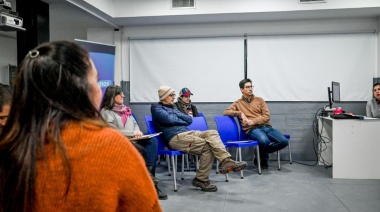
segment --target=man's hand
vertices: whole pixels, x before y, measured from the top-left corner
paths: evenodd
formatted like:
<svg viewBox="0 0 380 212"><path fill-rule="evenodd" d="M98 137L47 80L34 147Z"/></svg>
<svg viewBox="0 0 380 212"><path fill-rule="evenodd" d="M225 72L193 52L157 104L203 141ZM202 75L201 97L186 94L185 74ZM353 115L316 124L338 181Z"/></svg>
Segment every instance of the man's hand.
<svg viewBox="0 0 380 212"><path fill-rule="evenodd" d="M139 138L143 136L143 133L141 131L137 130L135 131L134 132L134 136L132 137L136 138Z"/></svg>
<svg viewBox="0 0 380 212"><path fill-rule="evenodd" d="M245 115L246 114L242 113L241 114L240 118L242 119L242 123L247 125L250 126L254 125L254 122L253 121L248 119Z"/></svg>

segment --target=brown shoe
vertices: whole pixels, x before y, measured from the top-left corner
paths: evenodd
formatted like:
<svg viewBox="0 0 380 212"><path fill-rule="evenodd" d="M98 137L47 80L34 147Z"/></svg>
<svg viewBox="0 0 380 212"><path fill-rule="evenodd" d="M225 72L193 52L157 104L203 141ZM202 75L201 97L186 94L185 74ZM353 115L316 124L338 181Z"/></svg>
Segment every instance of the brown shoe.
<svg viewBox="0 0 380 212"><path fill-rule="evenodd" d="M153 176L152 171L152 167L147 167L149 174L151 178L155 185L158 185L159 181L158 179Z"/></svg>
<svg viewBox="0 0 380 212"><path fill-rule="evenodd" d="M159 181L159 180L150 173L149 173L152 180L155 185L158 185Z"/></svg>
<svg viewBox="0 0 380 212"><path fill-rule="evenodd" d="M196 178L194 178L192 182L192 185L196 187L198 187L202 189L202 191L209 192L215 192L217 191L217 187L214 185L210 184L210 181L203 181L199 180Z"/></svg>
<svg viewBox="0 0 380 212"><path fill-rule="evenodd" d="M244 162L237 162L233 160L229 157L228 157L224 159L223 160L220 164L219 168L219 172L222 174L226 174L232 171L235 172L243 170L246 167L247 163L243 161Z"/></svg>
<svg viewBox="0 0 380 212"><path fill-rule="evenodd" d="M157 185L155 185L156 190L159 200L164 200L168 199L167 193L166 195L163 191L162 191L159 189Z"/></svg>

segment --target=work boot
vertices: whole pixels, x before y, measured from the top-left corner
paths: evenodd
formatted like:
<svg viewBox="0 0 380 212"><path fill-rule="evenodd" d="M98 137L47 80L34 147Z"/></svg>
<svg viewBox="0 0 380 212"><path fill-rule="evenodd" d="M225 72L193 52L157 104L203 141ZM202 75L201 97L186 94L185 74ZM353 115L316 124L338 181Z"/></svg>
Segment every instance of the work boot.
<svg viewBox="0 0 380 212"><path fill-rule="evenodd" d="M155 178L151 172L152 171L152 167L150 167L148 166L147 168L150 176L153 181L155 185L158 185L159 181L157 178Z"/></svg>
<svg viewBox="0 0 380 212"><path fill-rule="evenodd" d="M226 157L228 158L223 159L219 166L219 172L222 174L226 174L232 171L235 172L243 170L246 167L247 163L243 161L244 162L237 162L233 160L230 157Z"/></svg>
<svg viewBox="0 0 380 212"><path fill-rule="evenodd" d="M192 185L196 187L198 187L202 189L202 191L209 192L215 192L217 191L217 187L214 185L210 184L210 181L203 181L199 180L196 178L194 178L192 182Z"/></svg>
<svg viewBox="0 0 380 212"><path fill-rule="evenodd" d="M164 200L168 199L168 198L167 194L166 194L159 189L157 185L155 185L156 190L159 200Z"/></svg>

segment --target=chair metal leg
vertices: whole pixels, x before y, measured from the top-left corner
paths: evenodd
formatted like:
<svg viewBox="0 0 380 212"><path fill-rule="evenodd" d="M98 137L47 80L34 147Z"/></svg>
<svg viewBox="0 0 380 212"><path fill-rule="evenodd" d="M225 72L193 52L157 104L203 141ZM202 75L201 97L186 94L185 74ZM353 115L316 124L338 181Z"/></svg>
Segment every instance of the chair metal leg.
<svg viewBox="0 0 380 212"><path fill-rule="evenodd" d="M292 164L293 163L292 158L291 149L290 144L290 140L289 142L290 138L288 141L288 146L289 156L290 164Z"/></svg>
<svg viewBox="0 0 380 212"><path fill-rule="evenodd" d="M216 174L219 174L219 162L217 159L216 167L217 171L216 170ZM229 182L228 178L228 174L229 173L225 174L225 181L228 182Z"/></svg>
<svg viewBox="0 0 380 212"><path fill-rule="evenodd" d="M171 162L169 156L166 157L166 158L168 170L169 176L173 175L171 173L171 164L170 166Z"/></svg>
<svg viewBox="0 0 380 212"><path fill-rule="evenodd" d="M280 155L280 151L277 151L278 165L278 170L281 170Z"/></svg>
<svg viewBox="0 0 380 212"><path fill-rule="evenodd" d="M238 156L239 148L236 148L235 159L235 161L238 161Z"/></svg>
<svg viewBox="0 0 380 212"><path fill-rule="evenodd" d="M177 188L176 177L176 167L175 163L176 164L175 162L176 156L171 156L172 163L173 167L173 175L174 187L174 191L177 192Z"/></svg>
<svg viewBox="0 0 380 212"><path fill-rule="evenodd" d="M256 153L257 157L258 171L259 175L261 175L261 163L259 150L259 146L256 146Z"/></svg>
<svg viewBox="0 0 380 212"><path fill-rule="evenodd" d="M241 148L238 148L239 160L241 163L242 161L242 157ZM241 177L242 180L244 178L243 174L243 170L240 171Z"/></svg>
<svg viewBox="0 0 380 212"><path fill-rule="evenodd" d="M177 163L178 159L178 157L176 154L174 162L176 164L172 164L173 168L175 165L176 170L178 170L178 161Z"/></svg>
<svg viewBox="0 0 380 212"><path fill-rule="evenodd" d="M195 155L195 158L196 162L195 160L196 167L196 171L199 170L199 164L198 155Z"/></svg>
<svg viewBox="0 0 380 212"><path fill-rule="evenodd" d="M190 156L186 154L186 159L187 169L185 170L190 171L189 164L189 160L188 156Z"/></svg>
<svg viewBox="0 0 380 212"><path fill-rule="evenodd" d="M188 157L188 156L184 154L182 156L182 169L181 180L184 180L184 163L185 155L187 159Z"/></svg>

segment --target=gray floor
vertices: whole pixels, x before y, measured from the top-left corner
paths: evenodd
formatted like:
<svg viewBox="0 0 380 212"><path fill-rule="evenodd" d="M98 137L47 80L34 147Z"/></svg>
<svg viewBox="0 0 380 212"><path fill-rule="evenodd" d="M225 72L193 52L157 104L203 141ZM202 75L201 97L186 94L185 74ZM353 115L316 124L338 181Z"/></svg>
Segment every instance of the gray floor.
<svg viewBox="0 0 380 212"><path fill-rule="evenodd" d="M185 172L185 179L180 181L180 176L177 177L178 189L177 193L173 191L173 184L172 177L168 175L166 168L163 164L159 165L156 172L156 177L160 178L160 188L168 194L168 200L159 200L164 211L169 212L187 211L202 212L212 211L225 212L242 212L263 211L268 212L275 211L310 212L314 211L351 212L380 212L380 180L365 180L331 179L331 168L326 169L322 166L307 166L294 163L290 164L286 161L282 161L282 170L278 171L276 165L276 161L269 161L269 170L263 170L262 174L258 176L257 169L250 165L244 172L244 179L240 179L240 173L233 173L229 174L229 182L225 182L224 175L216 174L214 169L210 177L211 182L218 187L218 192L203 192L190 184L195 175L195 171Z"/></svg>

